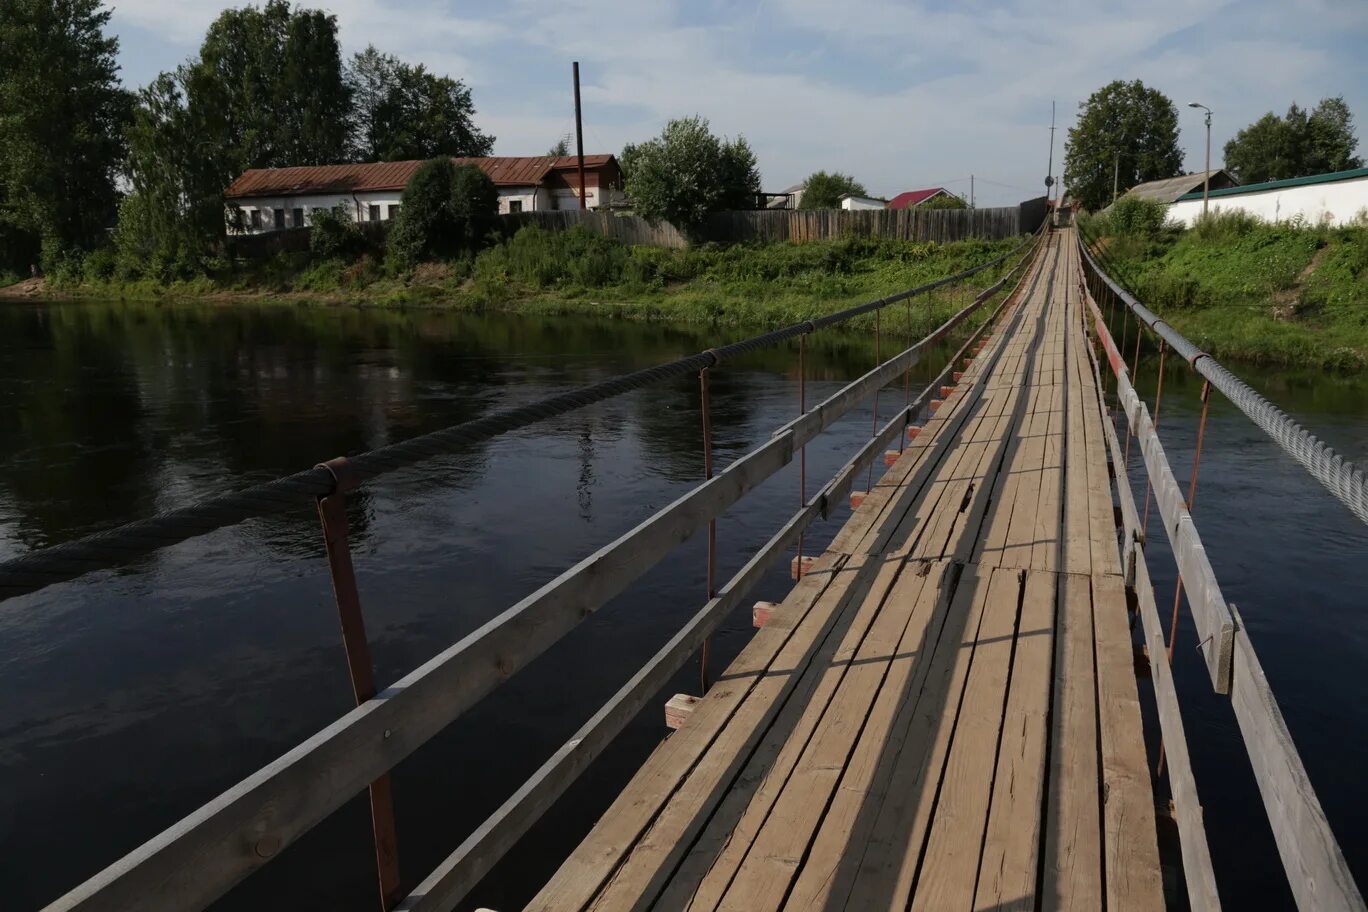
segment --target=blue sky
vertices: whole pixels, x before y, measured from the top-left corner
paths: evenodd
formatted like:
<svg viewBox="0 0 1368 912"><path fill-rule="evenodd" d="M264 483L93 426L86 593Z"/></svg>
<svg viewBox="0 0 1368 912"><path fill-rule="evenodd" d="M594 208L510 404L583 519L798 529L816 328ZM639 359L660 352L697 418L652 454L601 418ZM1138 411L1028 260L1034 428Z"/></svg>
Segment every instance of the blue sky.
<svg viewBox="0 0 1368 912"><path fill-rule="evenodd" d="M573 128L569 62L581 61L587 152L618 152L624 143L650 137L671 117L702 113L720 134L745 134L758 153L766 190L780 190L819 168L851 172L877 196L937 184L968 195L970 173L976 175L979 205L1008 204L1038 193L1046 170L1051 99L1059 104L1055 170L1079 101L1109 80L1139 78L1166 93L1181 106L1181 141L1190 171L1201 168L1204 134L1200 113L1184 106L1194 99L1214 108L1213 156L1234 132L1265 112L1342 93L1359 118L1360 153L1368 157L1368 8L1367 0L1151 0L1147 2L887 0L744 0L670 0L465 3L452 0L320 0L304 3L336 13L345 52L368 44L466 81L473 88L479 126L496 136L498 154L539 154ZM213 0L124 0L113 4L125 82L136 87L194 54L208 22L230 3Z"/></svg>

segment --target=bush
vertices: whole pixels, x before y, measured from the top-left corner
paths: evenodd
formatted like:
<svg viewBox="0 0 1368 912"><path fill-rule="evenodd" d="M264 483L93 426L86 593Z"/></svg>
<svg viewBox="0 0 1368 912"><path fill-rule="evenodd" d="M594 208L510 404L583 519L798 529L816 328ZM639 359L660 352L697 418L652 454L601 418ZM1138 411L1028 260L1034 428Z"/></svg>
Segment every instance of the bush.
<svg viewBox="0 0 1368 912"><path fill-rule="evenodd" d="M1203 241L1214 242L1222 242L1237 239L1248 235L1260 228L1265 227L1266 223L1256 215L1237 209L1218 211L1197 218L1191 229L1192 233Z"/></svg>
<svg viewBox="0 0 1368 912"><path fill-rule="evenodd" d="M437 158L426 162L418 168L403 194L400 214L390 234L389 251L395 263L401 268L411 268L423 260L455 258L464 252L474 252L484 244L497 219L497 191L489 177L477 167L470 165L458 167L448 158Z"/></svg>
<svg viewBox="0 0 1368 912"><path fill-rule="evenodd" d="M368 246L360 228L352 219L345 206L339 205L329 210L315 210L312 215L312 222L310 234L310 252L319 260L350 260L362 254Z"/></svg>
<svg viewBox="0 0 1368 912"><path fill-rule="evenodd" d="M1134 196L1125 196L1115 202L1108 210L1106 216L1106 225L1108 233L1115 236L1152 238L1158 235L1164 229L1167 219L1168 205L1159 201L1142 199Z"/></svg>

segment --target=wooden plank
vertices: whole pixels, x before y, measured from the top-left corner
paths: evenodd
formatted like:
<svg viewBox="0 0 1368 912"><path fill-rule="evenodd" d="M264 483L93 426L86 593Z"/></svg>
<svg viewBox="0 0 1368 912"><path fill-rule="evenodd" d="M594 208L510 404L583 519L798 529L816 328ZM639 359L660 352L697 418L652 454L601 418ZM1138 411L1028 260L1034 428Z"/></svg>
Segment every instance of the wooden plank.
<svg viewBox="0 0 1368 912"><path fill-rule="evenodd" d="M1154 798L1147 767L1125 594L1119 576L1103 575L1092 578L1094 625L1096 642L1099 736L1103 793L1104 862L1107 909L1115 912L1164 908L1154 816Z"/></svg>
<svg viewBox="0 0 1368 912"><path fill-rule="evenodd" d="M1189 905L1196 912L1220 910L1220 903L1202 813L1171 669L1165 659L1166 647L1162 621L1158 614L1146 561L1142 557L1136 562L1134 591L1151 660L1151 674L1158 718L1166 749L1168 778L1173 799ZM1126 530L1139 530L1140 520L1129 485L1123 476L1117 490ZM1111 422L1100 422L1113 462L1122 465L1122 452ZM1096 363L1088 356L1093 385L1100 387Z"/></svg>
<svg viewBox="0 0 1368 912"><path fill-rule="evenodd" d="M1000 569L993 572L983 618L974 646L969 676L954 728L953 739L939 790L925 853L911 899L912 911L970 907L973 899L976 874L980 865L999 740L1004 722L1003 712L1023 585L1023 573Z"/></svg>
<svg viewBox="0 0 1368 912"><path fill-rule="evenodd" d="M595 909L632 908L622 900L637 896L653 898L662 875L669 878L674 865L662 865L657 859L664 851L689 852L659 903L664 906L714 908L768 816L809 739L813 736L863 642L883 616L879 609L889 588L902 570L902 562L870 559L868 566L879 568L872 584L852 594L852 604L859 606L838 647L812 666L804 681L766 735L762 746L748 760L721 807L698 836L681 849L674 847L669 817L698 819L689 800L677 802L652 832L650 844L640 845L631 862L656 874L658 880L643 888L633 870L619 875L612 886L617 895L608 892Z"/></svg>
<svg viewBox="0 0 1368 912"><path fill-rule="evenodd" d="M749 845L741 837L744 827L737 827L726 848L741 847L745 855L734 875L717 860L692 903L695 910L708 908L704 893L710 885L728 881L718 909L742 912L762 912L779 908L812 842L854 745L861 735L883 679L909 630L914 644L920 642L933 618L936 598L920 599L921 591L937 588L947 565L909 562L888 589L881 592L877 583L867 598L881 601L878 615L841 677L831 700L822 707L818 724L813 727L810 739L796 732L788 741L801 749L801 756L783 780L772 806L765 809L762 825ZM891 592L898 583L908 598L892 599ZM922 612L903 611L899 607L921 607ZM753 800L748 817L762 805ZM888 560L888 565L902 566L901 559Z"/></svg>
<svg viewBox="0 0 1368 912"><path fill-rule="evenodd" d="M1038 862L1046 772L1045 760L1055 633L1056 574L1033 572L1026 575L1007 706L992 789L991 806L973 908L1007 912L1030 912L1036 908Z"/></svg>
<svg viewBox="0 0 1368 912"><path fill-rule="evenodd" d="M1325 816L1248 635L1247 628L1236 613L1231 701L1290 885L1299 909L1363 912L1366 904Z"/></svg>
<svg viewBox="0 0 1368 912"><path fill-rule="evenodd" d="M896 587L888 602L916 617L927 615L930 621L924 626L909 623L888 669L856 747L846 761L839 784L806 859L784 905L793 910L833 908L837 897L845 897L857 872L860 851L866 840L899 762L909 725L933 665L932 655L940 636L956 583L956 570L942 563L936 573L943 574L937 585L924 585L914 594L905 586Z"/></svg>
<svg viewBox="0 0 1368 912"><path fill-rule="evenodd" d="M895 771L863 849L852 849L860 854L859 865L843 907L853 909L905 907L910 895L930 821L937 787L950 743L991 583L991 572L971 565L965 568L954 594L941 637L932 656L933 664L909 725ZM840 897L833 897L832 907L841 908Z"/></svg>
<svg viewBox="0 0 1368 912"><path fill-rule="evenodd" d="M1043 909L1095 912L1103 906L1097 715L1092 608L1089 577L1062 574L1058 590L1048 789L1046 801L1045 854L1041 891Z"/></svg>

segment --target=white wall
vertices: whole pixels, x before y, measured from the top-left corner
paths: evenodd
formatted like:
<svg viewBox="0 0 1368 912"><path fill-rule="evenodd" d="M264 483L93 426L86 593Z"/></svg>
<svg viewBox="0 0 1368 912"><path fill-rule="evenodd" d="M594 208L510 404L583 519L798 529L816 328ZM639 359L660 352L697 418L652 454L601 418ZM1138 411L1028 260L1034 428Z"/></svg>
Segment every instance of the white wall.
<svg viewBox="0 0 1368 912"><path fill-rule="evenodd" d="M305 225L312 224L311 213L317 209L329 209L341 205L355 221L369 221L369 205L380 205L379 221L387 221L390 217L390 207L400 205L400 191L378 191L350 194L308 195L250 199L236 201L238 208L242 210L245 228L241 233L253 234L276 230L282 227L300 227L293 224L293 209L305 208ZM277 207L284 210L286 224L282 226L274 225L273 212ZM261 211L261 228L252 228L250 219L252 210ZM232 227L231 206L226 214L230 233L236 233Z"/></svg>
<svg viewBox="0 0 1368 912"><path fill-rule="evenodd" d="M1214 196L1209 199L1210 210L1213 214L1225 211L1245 211L1269 222L1287 221L1299 215L1310 225L1325 223L1342 225L1354 220L1361 211L1368 210L1368 176L1351 179L1281 188L1228 196ZM1169 208L1169 218L1190 227L1202 214L1202 199L1176 201Z"/></svg>

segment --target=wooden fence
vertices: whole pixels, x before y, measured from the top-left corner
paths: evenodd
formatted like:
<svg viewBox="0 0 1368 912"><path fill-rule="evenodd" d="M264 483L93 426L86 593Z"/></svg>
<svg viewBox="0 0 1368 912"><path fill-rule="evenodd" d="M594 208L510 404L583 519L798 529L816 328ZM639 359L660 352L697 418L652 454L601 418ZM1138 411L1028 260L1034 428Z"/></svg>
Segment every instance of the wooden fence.
<svg viewBox="0 0 1368 912"><path fill-rule="evenodd" d="M994 240L1033 233L1045 218L1044 198L1009 207L954 210L919 209L850 211L840 210L769 210L717 212L709 216L692 237L693 242L740 243L806 242L847 237L888 237L902 240L946 242L975 238ZM501 216L498 221L501 232L507 236L528 225L555 231L579 227L627 244L672 248L686 248L692 239L664 220L654 224L639 216L575 209L514 213ZM297 228L227 238L231 256L258 259L281 253L308 250L310 228ZM382 246L388 222L360 224L374 245Z"/></svg>
<svg viewBox="0 0 1368 912"><path fill-rule="evenodd" d="M765 210L712 213L692 236L695 241L724 243L767 242L803 242L850 237L886 237L904 240L945 242L974 238L995 240L1033 232L1044 219L1043 207L1034 206L1032 202L1012 207L954 210L917 209L848 211L842 210ZM642 217L590 211L568 210L503 215L501 222L510 234L529 224L551 230L563 230L576 226L631 244L667 247L685 247L691 239L665 221L653 225Z"/></svg>

